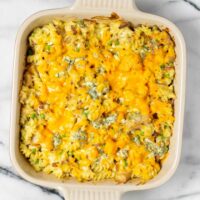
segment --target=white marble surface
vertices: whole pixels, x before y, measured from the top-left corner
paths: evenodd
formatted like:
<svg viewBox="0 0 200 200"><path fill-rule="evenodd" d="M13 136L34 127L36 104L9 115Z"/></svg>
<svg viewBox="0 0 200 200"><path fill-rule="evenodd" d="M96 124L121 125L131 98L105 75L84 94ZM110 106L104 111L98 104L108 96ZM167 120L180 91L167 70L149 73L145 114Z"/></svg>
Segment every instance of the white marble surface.
<svg viewBox="0 0 200 200"><path fill-rule="evenodd" d="M184 131L183 148L181 160L179 167L172 179L164 185L159 188L147 191L133 192L127 193L121 198L124 200L130 200L134 199L141 200L173 200L177 199L190 200L200 200L200 155L199 151L200 137L200 49L200 0L137 0L136 3L141 10L162 16L167 18L174 22L182 31L186 41L187 46L188 66L187 74L186 111L184 127ZM64 198L57 191L51 190L37 186L27 182L18 176L11 164L9 156L9 135L11 92L12 66L13 58L14 42L17 30L20 24L31 14L37 11L49 8L53 8L66 6L72 4L74 0L0 0L0 200L33 200L37 199L50 200L59 200Z"/></svg>

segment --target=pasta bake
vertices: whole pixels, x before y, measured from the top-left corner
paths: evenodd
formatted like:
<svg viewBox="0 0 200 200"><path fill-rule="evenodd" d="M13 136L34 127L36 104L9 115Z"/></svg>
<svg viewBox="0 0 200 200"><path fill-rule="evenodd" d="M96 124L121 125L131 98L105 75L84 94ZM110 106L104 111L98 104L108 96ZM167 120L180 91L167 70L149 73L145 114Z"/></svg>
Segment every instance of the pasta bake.
<svg viewBox="0 0 200 200"><path fill-rule="evenodd" d="M96 17L89 19L70 18L64 21L57 19L33 30L28 39L28 47L26 59L26 64L20 96L21 110L20 123L21 129L20 150L29 161L36 171L42 171L62 179L75 178L80 181L97 181L111 179L121 184L132 180L139 179L140 183L144 183L157 175L162 167L162 163L167 156L174 123L174 107L173 103L175 98L174 85L175 70L174 65L176 57L174 41L169 34L169 30L143 24L135 25L120 18L115 13L108 17Z"/></svg>

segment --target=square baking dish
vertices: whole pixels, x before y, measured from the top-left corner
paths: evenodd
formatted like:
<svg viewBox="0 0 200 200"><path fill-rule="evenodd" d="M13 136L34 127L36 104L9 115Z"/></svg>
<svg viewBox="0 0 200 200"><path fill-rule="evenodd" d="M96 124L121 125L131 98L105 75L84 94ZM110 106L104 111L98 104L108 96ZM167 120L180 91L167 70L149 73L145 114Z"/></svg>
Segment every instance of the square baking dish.
<svg viewBox="0 0 200 200"><path fill-rule="evenodd" d="M182 140L182 136L184 113L186 70L186 49L184 39L181 33L175 25L166 19L153 15L139 11L132 0L77 0L72 7L38 12L27 19L21 26L16 38L14 62L13 77L12 102L11 115L10 144L10 151L12 163L19 174L25 179L35 184L60 190L66 199L73 200L115 200L120 199L120 195L124 192L128 191L149 189L157 187L169 180L174 173L178 165L180 159ZM25 63L25 59L27 47L27 39L31 31L35 28L43 25L54 19L65 19L69 17L89 18L95 16L109 16L112 12L116 12L118 15L126 20L130 21L135 25L139 24L156 25L162 28L168 28L171 35L175 42L175 48L177 56L175 66L176 74L175 83L175 90L176 96L175 105L175 122L169 150L169 155L163 165L159 174L153 179L143 185L138 185L133 183L119 184L107 181L94 184L89 182L87 183L80 183L73 180L63 181L57 179L50 175L47 175L41 172L35 172L19 150L20 133L19 130L19 118L20 112L19 95Z"/></svg>

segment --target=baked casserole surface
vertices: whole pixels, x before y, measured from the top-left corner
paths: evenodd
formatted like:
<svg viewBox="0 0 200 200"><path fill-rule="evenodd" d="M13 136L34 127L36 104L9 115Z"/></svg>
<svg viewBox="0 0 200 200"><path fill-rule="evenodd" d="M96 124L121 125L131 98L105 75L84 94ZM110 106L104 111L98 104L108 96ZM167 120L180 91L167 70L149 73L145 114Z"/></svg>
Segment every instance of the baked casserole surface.
<svg viewBox="0 0 200 200"><path fill-rule="evenodd" d="M131 23L120 18L114 13L110 17L96 17L89 19L70 18L65 21L56 20L33 30L28 39L28 47L26 59L26 64L20 96L21 109L20 124L21 130L20 149L25 156L36 170L52 174L62 179L75 178L80 181L97 181L111 179L121 183L137 179L143 184L157 175L162 167L162 162L167 156L174 120L174 107L173 103L175 98L174 85L175 70L174 65L176 56L174 42L167 29L161 29L156 26L140 25L135 26Z"/></svg>

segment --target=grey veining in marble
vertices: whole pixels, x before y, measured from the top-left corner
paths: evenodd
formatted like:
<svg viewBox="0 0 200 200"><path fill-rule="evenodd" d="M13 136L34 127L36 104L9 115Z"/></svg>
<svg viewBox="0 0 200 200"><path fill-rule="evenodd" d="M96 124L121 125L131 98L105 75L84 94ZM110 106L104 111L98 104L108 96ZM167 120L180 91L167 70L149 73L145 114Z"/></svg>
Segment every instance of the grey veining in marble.
<svg viewBox="0 0 200 200"><path fill-rule="evenodd" d="M123 195L122 200L130 200L134 199L141 200L200 200L200 155L199 151L200 141L200 56L200 0L136 0L137 5L141 10L165 17L174 22L181 30L186 40L188 65L187 76L186 107L184 130L183 147L181 161L178 169L172 179L162 186L153 190L134 192L130 192ZM9 137L10 115L12 67L14 43L17 30L20 24L30 15L37 11L52 8L64 7L72 4L74 0L0 0L0 200L33 200L38 199L47 200L60 200L65 198L55 190L47 189L27 182L17 175L11 164L9 156Z"/></svg>

